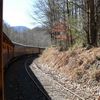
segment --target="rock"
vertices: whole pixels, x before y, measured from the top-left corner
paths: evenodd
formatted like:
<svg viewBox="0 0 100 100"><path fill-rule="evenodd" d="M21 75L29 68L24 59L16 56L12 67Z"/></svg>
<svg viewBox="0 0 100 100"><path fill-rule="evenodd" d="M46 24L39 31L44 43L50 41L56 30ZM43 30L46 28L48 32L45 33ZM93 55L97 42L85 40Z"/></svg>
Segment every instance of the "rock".
<svg viewBox="0 0 100 100"><path fill-rule="evenodd" d="M96 56L96 59L100 61L100 56Z"/></svg>
<svg viewBox="0 0 100 100"><path fill-rule="evenodd" d="M96 68L100 68L100 60L98 60L95 62Z"/></svg>
<svg viewBox="0 0 100 100"><path fill-rule="evenodd" d="M89 69L91 65L89 64L85 64L83 65L85 70Z"/></svg>

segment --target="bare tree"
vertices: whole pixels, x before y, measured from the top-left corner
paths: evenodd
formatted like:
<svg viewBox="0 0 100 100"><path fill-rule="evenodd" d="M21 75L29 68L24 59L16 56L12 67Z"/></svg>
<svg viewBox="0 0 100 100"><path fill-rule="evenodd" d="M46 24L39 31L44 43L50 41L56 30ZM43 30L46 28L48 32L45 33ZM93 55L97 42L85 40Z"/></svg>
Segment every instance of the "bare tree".
<svg viewBox="0 0 100 100"><path fill-rule="evenodd" d="M64 24L64 30L66 30L62 33L65 34L67 39L66 38L65 46L66 44L66 48L71 45L72 45L72 35L78 33L78 34L83 36L82 34L85 30L86 35L83 35L86 37L87 43L88 45L97 46L97 39L99 23L99 19L100 1L98 0L38 0L37 8L39 9L40 14L38 13L40 21L41 20L42 20L43 24L48 28L49 32L50 34L51 32L51 37L55 44L59 43L57 41L56 35L60 34L61 33L57 31L53 31L52 33L52 30L56 24L57 23L63 22ZM43 16L45 20L43 20ZM83 30L82 28L83 26ZM73 30L75 31L72 31Z"/></svg>

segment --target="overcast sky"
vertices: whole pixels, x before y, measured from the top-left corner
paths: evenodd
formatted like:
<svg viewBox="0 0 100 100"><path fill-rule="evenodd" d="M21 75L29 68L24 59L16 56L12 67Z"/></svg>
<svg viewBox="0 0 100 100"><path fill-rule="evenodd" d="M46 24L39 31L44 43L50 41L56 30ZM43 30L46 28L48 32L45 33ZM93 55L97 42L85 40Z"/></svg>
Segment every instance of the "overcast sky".
<svg viewBox="0 0 100 100"><path fill-rule="evenodd" d="M37 24L35 20L31 18L30 13L33 11L31 10L36 8L33 8L32 3L35 4L36 2L36 0L3 0L4 4L3 2L3 18L6 22L12 26L25 26L31 28L35 27Z"/></svg>

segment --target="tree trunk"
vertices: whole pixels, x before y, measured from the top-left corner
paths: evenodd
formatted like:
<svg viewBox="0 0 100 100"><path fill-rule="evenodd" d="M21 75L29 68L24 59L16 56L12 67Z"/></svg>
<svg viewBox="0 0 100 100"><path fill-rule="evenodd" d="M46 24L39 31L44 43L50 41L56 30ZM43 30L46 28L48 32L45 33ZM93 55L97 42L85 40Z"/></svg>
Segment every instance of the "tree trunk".
<svg viewBox="0 0 100 100"><path fill-rule="evenodd" d="M94 4L94 0L89 0L90 14L90 28L89 26L90 33L91 45L93 46L97 46L97 32L96 28L97 24L96 26L95 15L95 11Z"/></svg>

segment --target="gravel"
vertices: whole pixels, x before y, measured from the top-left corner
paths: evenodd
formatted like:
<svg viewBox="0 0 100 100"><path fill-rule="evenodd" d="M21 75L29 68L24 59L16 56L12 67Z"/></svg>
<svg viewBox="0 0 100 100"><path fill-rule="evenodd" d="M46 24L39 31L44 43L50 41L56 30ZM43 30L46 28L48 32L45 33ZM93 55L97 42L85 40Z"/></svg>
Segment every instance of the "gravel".
<svg viewBox="0 0 100 100"><path fill-rule="evenodd" d="M80 99L65 89L66 88L70 89L70 90L76 94L77 94L82 98L85 100L99 100L97 99L100 95L100 86L95 86L93 87L85 85L87 84L82 85L71 81L66 77L65 76L62 72L62 74L56 70L56 71L52 68L48 67L47 65L43 65L39 64L39 61L38 63L36 59L31 65L30 67L31 69L42 84L52 99L53 100L82 100ZM58 84L60 83L61 85Z"/></svg>

